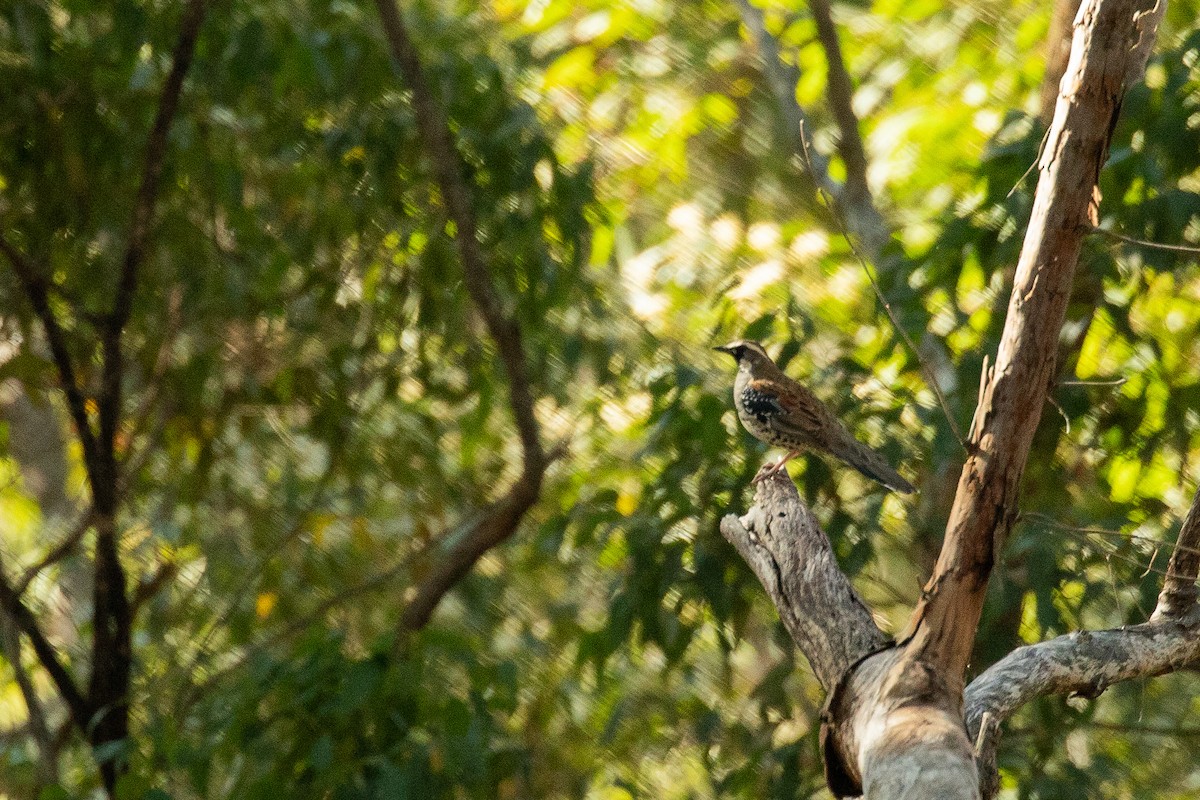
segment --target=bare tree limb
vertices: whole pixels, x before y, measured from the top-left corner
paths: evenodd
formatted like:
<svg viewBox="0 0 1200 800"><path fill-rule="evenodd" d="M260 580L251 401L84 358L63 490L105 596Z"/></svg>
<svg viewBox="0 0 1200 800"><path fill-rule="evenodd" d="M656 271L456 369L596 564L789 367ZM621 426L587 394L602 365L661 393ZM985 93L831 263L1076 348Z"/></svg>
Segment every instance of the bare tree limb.
<svg viewBox="0 0 1200 800"><path fill-rule="evenodd" d="M864 658L887 648L891 640L876 627L870 612L836 562L828 539L797 493L796 487L786 474L779 474L758 484L754 504L746 516L726 515L719 526L723 536L735 547L761 581L793 639L810 662L817 677L826 691L831 693L849 669Z"/></svg>
<svg viewBox="0 0 1200 800"><path fill-rule="evenodd" d="M1039 696L1077 694L1093 699L1114 683L1132 679L1162 675L1200 662L1200 615L1194 606L1185 617L1160 620L1126 628L1090 632L1080 631L1014 650L972 681L965 694L965 718L971 737L978 737L984 713L992 715L988 731L984 732L979 757L986 798L995 790L995 758L999 740L999 725L1022 706Z"/></svg>
<svg viewBox="0 0 1200 800"><path fill-rule="evenodd" d="M1157 606L1151 617L1152 622L1168 619L1177 619L1193 612L1196 607L1197 595L1196 581L1200 567L1200 491L1198 491L1183 522L1170 558L1164 583L1158 599Z"/></svg>
<svg viewBox="0 0 1200 800"><path fill-rule="evenodd" d="M910 622L906 637L911 651L959 681L969 660L990 571L1017 515L1017 498L1024 467L1054 373L1054 361L1083 233L1087 230L1092 192L1105 159L1129 70L1134 67L1130 53L1139 36L1153 38L1154 30L1137 30L1138 14L1149 8L1152 0L1088 0L1078 16L1073 51L1040 167L1041 173L1030 223L1019 263L995 368L977 410L972 453L964 468L941 555Z"/></svg>
<svg viewBox="0 0 1200 800"><path fill-rule="evenodd" d="M511 536L530 507L537 501L549 460L542 447L519 324L502 302L479 244L478 228L470 192L447 120L427 82L417 52L394 0L376 0L386 40L399 71L411 90L417 126L455 227L455 238L463 268L466 289L498 349L508 383L510 406L521 443L523 463L521 475L508 491L464 537L454 543L419 586L403 612L401 626L404 631L418 630L425 625L442 597L469 571L479 557Z"/></svg>

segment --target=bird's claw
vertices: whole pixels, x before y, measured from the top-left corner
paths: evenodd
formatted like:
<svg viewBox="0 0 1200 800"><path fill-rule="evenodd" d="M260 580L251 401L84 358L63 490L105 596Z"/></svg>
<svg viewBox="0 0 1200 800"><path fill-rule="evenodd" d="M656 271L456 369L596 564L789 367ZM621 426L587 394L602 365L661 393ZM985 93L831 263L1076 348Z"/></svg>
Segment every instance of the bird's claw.
<svg viewBox="0 0 1200 800"><path fill-rule="evenodd" d="M769 462L761 467L753 479L752 484L756 485L779 472L782 464Z"/></svg>

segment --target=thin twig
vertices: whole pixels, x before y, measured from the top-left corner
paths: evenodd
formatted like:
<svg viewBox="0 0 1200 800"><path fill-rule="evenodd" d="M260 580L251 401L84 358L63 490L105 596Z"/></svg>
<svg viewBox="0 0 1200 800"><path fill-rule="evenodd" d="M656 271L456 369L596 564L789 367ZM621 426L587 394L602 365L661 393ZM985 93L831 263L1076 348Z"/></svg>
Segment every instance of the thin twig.
<svg viewBox="0 0 1200 800"><path fill-rule="evenodd" d="M1046 143L1051 129L1047 127L1042 136L1035 158L1026 170L1007 193L1005 199L1010 199L1017 191L1024 182L1027 177L1036 169L1041 160Z"/></svg>
<svg viewBox="0 0 1200 800"><path fill-rule="evenodd" d="M1058 411L1065 424L1065 431L1066 435L1069 435L1071 431L1071 423L1067 414L1060 404L1048 393L1046 396L1047 401Z"/></svg>
<svg viewBox="0 0 1200 800"><path fill-rule="evenodd" d="M1107 229L1096 227L1091 227L1088 232L1092 234L1097 234L1129 244L1150 249L1186 253L1200 256L1200 246L1193 246L1161 243L1132 237Z"/></svg>
<svg viewBox="0 0 1200 800"><path fill-rule="evenodd" d="M1162 541L1153 537L1092 526L1078 526L1058 521L1046 515L1036 512L1022 512L1019 518L1023 521L1035 522L1054 529L1093 536L1103 536L1120 540L1141 542L1157 547L1163 545ZM1185 542L1177 542L1175 546L1183 551L1200 556L1200 546L1190 546Z"/></svg>
<svg viewBox="0 0 1200 800"><path fill-rule="evenodd" d="M1058 386L1121 386L1129 380L1126 376L1121 378L1108 380L1076 380L1060 381Z"/></svg>

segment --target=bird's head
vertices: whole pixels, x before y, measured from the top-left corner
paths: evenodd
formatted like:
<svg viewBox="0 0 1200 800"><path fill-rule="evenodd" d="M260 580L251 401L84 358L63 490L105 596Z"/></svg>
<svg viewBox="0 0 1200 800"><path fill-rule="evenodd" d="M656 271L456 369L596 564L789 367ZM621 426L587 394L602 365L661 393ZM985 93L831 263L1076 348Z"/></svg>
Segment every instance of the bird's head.
<svg viewBox="0 0 1200 800"><path fill-rule="evenodd" d="M737 340L724 345L715 347L714 350L725 353L735 358L740 366L753 368L763 364L774 364L760 343L749 340Z"/></svg>

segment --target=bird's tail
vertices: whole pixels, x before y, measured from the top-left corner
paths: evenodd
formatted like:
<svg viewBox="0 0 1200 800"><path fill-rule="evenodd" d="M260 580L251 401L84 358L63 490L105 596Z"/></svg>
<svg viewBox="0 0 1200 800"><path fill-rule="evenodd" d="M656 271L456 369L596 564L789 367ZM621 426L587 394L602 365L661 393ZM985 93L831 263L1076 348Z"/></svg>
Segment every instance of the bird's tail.
<svg viewBox="0 0 1200 800"><path fill-rule="evenodd" d="M834 454L867 477L873 479L891 490L903 493L913 493L916 489L893 469L879 453L847 434Z"/></svg>

